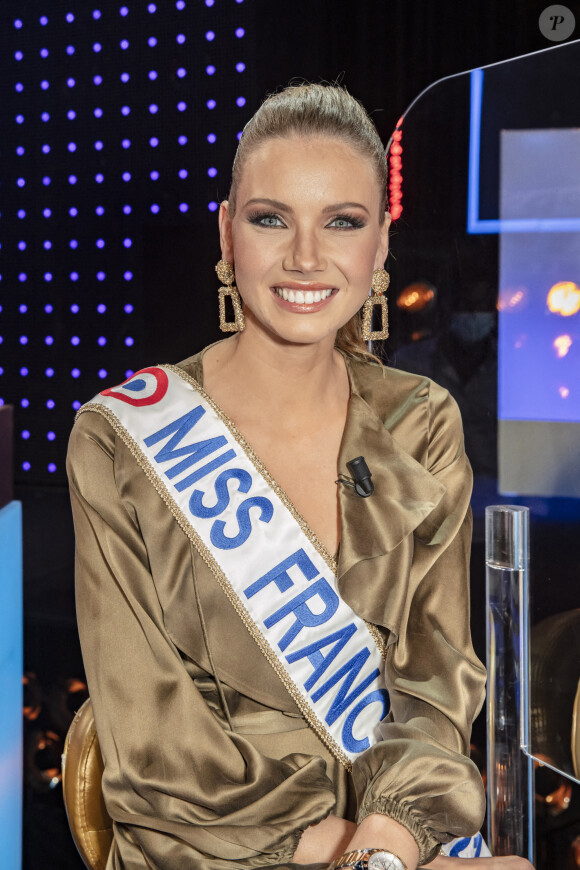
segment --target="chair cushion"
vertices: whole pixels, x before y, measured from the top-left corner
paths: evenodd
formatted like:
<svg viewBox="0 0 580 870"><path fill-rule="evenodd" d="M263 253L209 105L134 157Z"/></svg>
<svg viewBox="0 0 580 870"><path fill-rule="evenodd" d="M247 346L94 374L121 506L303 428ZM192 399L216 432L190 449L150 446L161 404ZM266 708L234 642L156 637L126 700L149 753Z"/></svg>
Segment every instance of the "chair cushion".
<svg viewBox="0 0 580 870"><path fill-rule="evenodd" d="M113 837L112 822L107 812L103 797L101 783L104 766L100 751L91 702L89 697L78 710L66 737L62 762L64 802L73 839L86 866L92 870L105 870Z"/></svg>

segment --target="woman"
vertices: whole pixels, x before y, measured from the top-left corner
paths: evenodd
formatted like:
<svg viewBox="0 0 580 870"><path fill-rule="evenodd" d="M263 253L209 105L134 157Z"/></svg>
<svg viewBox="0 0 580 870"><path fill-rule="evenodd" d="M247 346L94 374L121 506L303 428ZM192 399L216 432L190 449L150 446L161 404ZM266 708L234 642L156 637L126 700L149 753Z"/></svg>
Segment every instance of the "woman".
<svg viewBox="0 0 580 870"><path fill-rule="evenodd" d="M220 207L220 305L231 295L235 312L232 336L178 365L144 370L119 387L106 390L82 409L71 436L69 471L78 546L77 602L83 652L105 767L103 791L116 832L108 868L248 868L292 865L401 868L463 866L463 858L438 857L442 843L477 832L485 812L481 778L468 756L470 726L483 701L485 672L473 653L468 629L469 472L456 405L446 392L426 379L379 367L361 336L361 307L365 306L367 338L371 306L382 305L388 240L385 158L374 126L360 105L340 88L311 85L288 89L268 99L244 130L234 165L230 199ZM472 858L467 866L512 870L531 866L519 858ZM362 454L371 475L360 469L348 464Z"/></svg>

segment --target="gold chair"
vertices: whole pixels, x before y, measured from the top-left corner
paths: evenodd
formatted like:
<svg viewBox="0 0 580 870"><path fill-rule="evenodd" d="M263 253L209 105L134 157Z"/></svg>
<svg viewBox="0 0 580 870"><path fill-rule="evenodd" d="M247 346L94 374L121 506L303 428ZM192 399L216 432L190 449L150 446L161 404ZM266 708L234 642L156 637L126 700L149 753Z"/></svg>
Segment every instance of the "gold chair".
<svg viewBox="0 0 580 870"><path fill-rule="evenodd" d="M113 838L112 821L107 812L103 797L101 783L104 766L97 736L90 697L80 707L71 725L66 738L62 760L62 780L64 801L72 836L83 861L89 870L105 870L110 849Z"/></svg>

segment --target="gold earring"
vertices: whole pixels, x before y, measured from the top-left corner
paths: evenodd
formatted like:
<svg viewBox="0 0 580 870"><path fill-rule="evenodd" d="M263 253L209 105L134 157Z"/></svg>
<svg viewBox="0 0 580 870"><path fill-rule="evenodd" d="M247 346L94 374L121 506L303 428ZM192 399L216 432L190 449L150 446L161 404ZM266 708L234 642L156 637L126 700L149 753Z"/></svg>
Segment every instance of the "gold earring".
<svg viewBox="0 0 580 870"><path fill-rule="evenodd" d="M221 331L226 332L239 332L243 331L245 327L245 323L241 300L238 290L234 283L235 277L232 264L222 259L220 259L215 268L217 274L219 279L225 286L221 286L218 291L219 295L219 318ZM232 302L235 317L233 322L226 321L225 299L226 295L230 297Z"/></svg>
<svg viewBox="0 0 580 870"><path fill-rule="evenodd" d="M362 336L365 341L371 341L388 338L389 333L388 326L388 310L387 301L384 295L389 286L390 281L390 277L385 269L378 269L373 272L371 286L372 294L368 297L363 306L362 321ZM378 305L381 310L381 326L380 330L372 331L372 322L373 308Z"/></svg>

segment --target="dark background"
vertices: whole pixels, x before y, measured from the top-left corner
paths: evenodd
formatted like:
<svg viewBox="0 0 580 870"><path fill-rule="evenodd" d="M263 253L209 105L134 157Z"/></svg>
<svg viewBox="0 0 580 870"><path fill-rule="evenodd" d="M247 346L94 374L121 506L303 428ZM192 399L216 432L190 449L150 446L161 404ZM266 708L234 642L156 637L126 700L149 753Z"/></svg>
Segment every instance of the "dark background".
<svg viewBox="0 0 580 870"><path fill-rule="evenodd" d="M15 492L24 505L25 587L25 668L30 674L26 700L38 701L39 715L27 721L24 868L72 868L80 865L68 836L59 786L44 771L56 770L68 717L83 695L83 674L74 616L73 579L74 543L64 473L66 441L74 415L73 402L84 402L105 385L123 380L126 372L158 362L177 362L217 337L217 282L212 268L219 256L216 215L207 205L226 197L237 134L267 93L296 79L340 81L370 110L385 144L409 103L434 80L553 45L540 34L537 21L547 3L523 0L363 0L348 2L217 0L209 7L201 0L188 0L182 9L164 0L150 13L147 0L127 1L128 15L118 14L122 3L24 0L0 6L0 68L3 84L0 186L0 305L0 397L15 406ZM77 116L70 123L65 115L73 103ZM118 45L123 36L131 43L123 54ZM48 107L52 119L43 123L39 114ZM72 11L76 19L67 29L64 16ZM146 45L152 33L159 41L153 50ZM17 159L15 149L24 142L27 152ZM44 44L51 48L48 59L38 55ZM123 85L119 75L129 69L131 80ZM133 178L125 184L120 175L129 168ZM103 118L95 119L93 107L103 106ZM52 151L43 156L41 145L50 140ZM43 78L51 82L45 94L38 86ZM210 43L203 37L209 28L217 35ZM218 107L208 110L206 100L216 98ZM69 374L77 364L82 369L78 379ZM483 624L480 602L473 617ZM75 43L77 51L69 57L65 46ZM181 183L177 172L184 167L189 174ZM568 2L580 22L579 4ZM53 214L47 219L41 214L47 203ZM79 145L74 153L66 149L72 139ZM204 71L210 63L217 69L211 77ZM234 35L240 25L246 30L243 39ZM153 102L160 108L153 116L147 108ZM179 100L187 103L186 111L175 110ZM243 74L234 69L239 61L246 63ZM217 142L207 143L209 132L217 133ZM127 118L120 111L125 104L132 108ZM208 166L218 169L215 178L207 175ZM18 177L26 177L26 187L17 187ZM44 373L48 366L56 371L49 380ZM49 188L41 181L48 173L52 180ZM14 119L21 111L25 119L19 126ZM186 36L185 44L176 43L178 33ZM445 147L441 137L432 148ZM235 104L242 93L246 104Z"/></svg>

